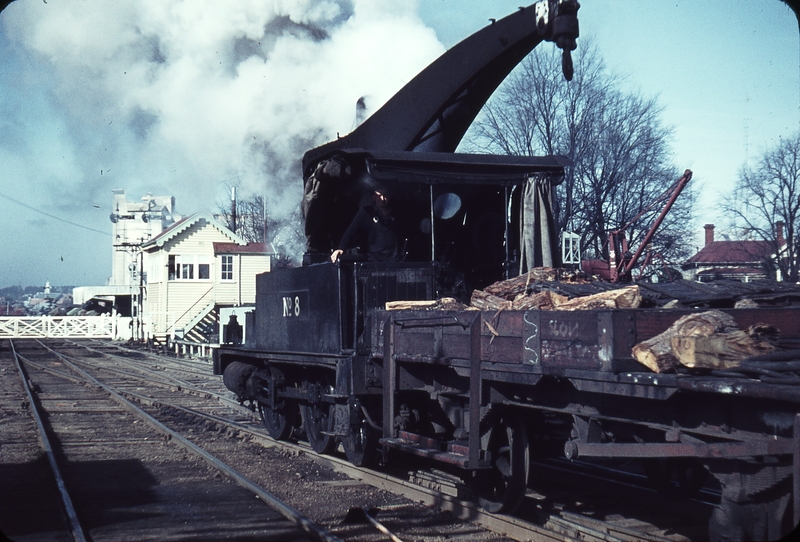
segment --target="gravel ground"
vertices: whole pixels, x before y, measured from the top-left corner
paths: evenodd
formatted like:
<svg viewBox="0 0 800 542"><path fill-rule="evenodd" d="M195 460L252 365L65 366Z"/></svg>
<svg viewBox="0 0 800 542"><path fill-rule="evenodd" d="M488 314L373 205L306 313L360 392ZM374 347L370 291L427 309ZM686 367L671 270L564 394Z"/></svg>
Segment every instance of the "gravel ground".
<svg viewBox="0 0 800 542"><path fill-rule="evenodd" d="M343 522L351 508L378 509L377 518L385 527L405 541L435 541L452 540L501 541L511 540L453 516L350 478L320 463L312 455L278 446L266 446L252 440L250 436L204 420L195 420L181 412L166 423L174 429L179 429L175 422L183 427L180 433L194 435L191 439L213 454L223 458L228 464L278 497L301 511L345 540L371 541L386 540L386 535L379 533L371 524L363 522L352 524Z"/></svg>
<svg viewBox="0 0 800 542"><path fill-rule="evenodd" d="M388 540L366 521L345 522L349 510L378 508L377 519L404 541L475 540L505 541L509 539L434 509L352 479L319 462L305 452L257 442L248 434L170 409L148 407L152 414L272 493L345 540L362 541ZM0 345L0 530L17 542L45 540L69 540L56 488L45 457L40 450L35 426L7 342ZM176 446L157 446L152 442L127 451L104 452L98 448L92 450L92 463L114 465L105 477L88 470L81 475L75 468L71 472L82 480L81 499L94 498L94 508L104 509L103 528L92 532L102 539L115 531L114 522L130 521L130 513L109 513L104 497L126 489L114 485L113 480L144 480L151 476L157 480L166 474L177 480L188 479L202 472L210 479L228 483L226 477ZM187 496L157 486L152 489L165 516L192 515L187 508ZM204 502L220 499L202 519L208 524L210 516L218 516L220 525L232 519L223 488L217 495L214 491L206 498L193 496ZM87 413L87 419L75 423L73 432L65 439L80 438L92 429L91 414ZM144 424L120 425L120 438ZM236 535L208 539L243 539L246 529L239 528ZM142 532L134 539L157 539L154 532ZM150 473L142 471L142 453L148 456ZM163 467L173 470L168 473L157 472ZM252 513L257 514L263 505L258 505Z"/></svg>
<svg viewBox="0 0 800 542"><path fill-rule="evenodd" d="M10 535L27 537L38 531L43 540L72 540L66 534L66 525L62 517L60 501L47 459L39 445L37 430L31 412L31 406L23 389L16 366L8 357L10 353L5 342L0 345L0 532Z"/></svg>

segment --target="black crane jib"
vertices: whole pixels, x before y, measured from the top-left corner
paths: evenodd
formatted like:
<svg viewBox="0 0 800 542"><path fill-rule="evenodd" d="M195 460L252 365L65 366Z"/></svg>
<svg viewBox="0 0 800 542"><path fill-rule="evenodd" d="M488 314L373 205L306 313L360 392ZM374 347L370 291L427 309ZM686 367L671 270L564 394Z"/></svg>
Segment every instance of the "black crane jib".
<svg viewBox="0 0 800 542"><path fill-rule="evenodd" d="M362 149L382 151L454 152L466 131L490 96L520 61L543 40L552 41L563 50L563 65L565 77L571 80L572 68L570 52L576 48L576 40L579 34L577 12L580 6L576 0L542 0L494 22L460 42L438 58L401 89L384 105L350 134L306 152L303 158L303 178L307 179L319 162L332 156L340 149Z"/></svg>

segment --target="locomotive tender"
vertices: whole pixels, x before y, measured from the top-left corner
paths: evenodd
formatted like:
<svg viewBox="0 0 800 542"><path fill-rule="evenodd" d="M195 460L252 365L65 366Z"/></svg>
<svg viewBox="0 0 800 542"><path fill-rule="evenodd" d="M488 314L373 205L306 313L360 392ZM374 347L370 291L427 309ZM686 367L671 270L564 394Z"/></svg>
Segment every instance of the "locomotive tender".
<svg viewBox="0 0 800 542"><path fill-rule="evenodd" d="M760 380L732 375L652 373L631 358L631 346L661 332L690 310L624 309L568 312L444 310L384 310L387 301L458 297L516 273L524 257L529 267L548 261L546 246L555 244L546 204L548 191L563 178L564 158L466 155L453 152L475 115L509 71L541 40L553 41L564 50L564 75L571 77L570 53L578 36L576 0L545 0L499 20L458 44L428 67L350 135L307 152L303 160L305 195L303 206L309 250L301 268L276 270L257 276L256 310L246 316L246 344L224 344L215 352L214 369L241 400L257 408L271 437L279 440L302 434L316 452L330 453L340 442L349 461L361 466L375 459L378 451L398 450L427 458L462 475L487 510L511 513L524 497L532 457L554 455L571 458L641 458L657 480L680 472L687 487L706 469L721 484L721 502L710 519L710 536L717 539L774 540L800 521L799 493L800 451L800 388L792 377ZM374 263L355 253L330 264L328 256L375 181L390 191L394 208L405 229L404 262ZM726 309L742 328L759 322L775 325L785 339L800 338L800 318L793 308Z"/></svg>

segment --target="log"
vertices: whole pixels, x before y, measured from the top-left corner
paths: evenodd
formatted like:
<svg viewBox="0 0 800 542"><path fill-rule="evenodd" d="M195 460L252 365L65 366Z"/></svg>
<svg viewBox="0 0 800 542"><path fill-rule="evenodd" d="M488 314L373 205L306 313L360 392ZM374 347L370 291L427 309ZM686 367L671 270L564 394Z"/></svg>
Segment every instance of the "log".
<svg viewBox="0 0 800 542"><path fill-rule="evenodd" d="M474 290L470 300L470 305L480 310L503 310L512 308L512 301L507 300L480 290Z"/></svg>
<svg viewBox="0 0 800 542"><path fill-rule="evenodd" d="M505 309L524 310L587 310L629 308L638 308L641 303L641 297L638 286L632 286L603 292L570 300L564 296L548 290L530 295L525 294L525 288L521 287L518 278L503 282L509 286L505 290L495 287L491 291L503 294L502 296L490 293L488 287L485 291L475 290L472 295L470 305L482 310L501 310ZM515 291L519 291L511 302L505 297ZM502 283L495 283L495 286Z"/></svg>
<svg viewBox="0 0 800 542"><path fill-rule="evenodd" d="M623 288L602 292L588 296L575 298L558 305L557 310L590 310L624 308L638 308L641 303L641 296L638 286L634 285Z"/></svg>
<svg viewBox="0 0 800 542"><path fill-rule="evenodd" d="M445 297L437 300L405 300L385 302L385 310L468 310L471 308L451 297Z"/></svg>
<svg viewBox="0 0 800 542"><path fill-rule="evenodd" d="M674 335L687 336L709 336L718 333L726 333L737 331L738 327L733 317L728 314L718 310L712 310L704 312L686 315L675 322L670 329L674 330Z"/></svg>
<svg viewBox="0 0 800 542"><path fill-rule="evenodd" d="M567 301L567 297L551 291L546 290L532 295L519 294L512 302L512 309L517 310L556 310L559 306Z"/></svg>
<svg viewBox="0 0 800 542"><path fill-rule="evenodd" d="M672 372L679 363L677 359L672 352L671 341L667 339L660 338L660 335L633 346L632 354L635 359L655 373Z"/></svg>
<svg viewBox="0 0 800 542"><path fill-rule="evenodd" d="M675 336L670 339L673 352L681 364L691 368L728 369L740 366L742 361L746 358L768 353L774 350L777 339L777 331L770 326L762 325L755 325L744 331L739 330L727 333L719 333L708 336Z"/></svg>
<svg viewBox="0 0 800 542"><path fill-rule="evenodd" d="M551 282L559 280L561 270L550 267L537 267L530 270L527 274L529 278L529 282Z"/></svg>
<svg viewBox="0 0 800 542"><path fill-rule="evenodd" d="M559 270L547 267L533 268L529 272L510 279L496 282L486 287L483 292L511 301L521 294L525 294L530 283L541 282L551 282L559 280Z"/></svg>
<svg viewBox="0 0 800 542"><path fill-rule="evenodd" d="M672 337L686 337L709 336L720 333L729 333L737 330L736 324L733 318L729 315L720 311L714 310L701 313L687 315L679 319L664 332L634 346L631 352L634 358L654 372L659 373L673 371L679 363L678 359L673 350Z"/></svg>
<svg viewBox="0 0 800 542"><path fill-rule="evenodd" d="M513 300L516 296L525 294L529 281L528 274L524 274L507 280L496 282L486 287L483 291L488 294L508 300Z"/></svg>

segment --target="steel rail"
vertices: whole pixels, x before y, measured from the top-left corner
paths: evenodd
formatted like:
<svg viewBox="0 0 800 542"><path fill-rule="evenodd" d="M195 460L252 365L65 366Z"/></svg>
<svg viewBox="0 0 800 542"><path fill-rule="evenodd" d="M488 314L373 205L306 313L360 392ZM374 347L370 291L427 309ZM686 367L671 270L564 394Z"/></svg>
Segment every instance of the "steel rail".
<svg viewBox="0 0 800 542"><path fill-rule="evenodd" d="M296 452L301 451L312 456L320 463L339 473L364 482L369 485L448 511L462 519L469 520L495 532L501 532L517 540L533 540L537 542L564 542L564 532L576 532L580 527L586 536L582 540L602 542L623 542L629 539L610 536L597 530L588 530L572 521L556 518L550 518L562 533L551 532L547 528L536 526L519 519L507 516L496 516L485 512L477 504L462 500L431 488L426 488L391 475L357 467L345 460L332 456L315 454L309 446L281 441L275 441L266 435L264 431L186 407L174 404L157 398L147 397L128 391L119 392L143 402L165 406L219 423L223 423L231 427L257 437L262 443ZM50 349L55 355L60 354Z"/></svg>
<svg viewBox="0 0 800 542"><path fill-rule="evenodd" d="M236 422L214 414L179 405L154 397L150 397L131 391L121 391L120 393L131 397L144 404L154 407L165 407L179 411L189 415L201 417L209 421L223 424L241 431L247 432L254 437L272 439L264 434L263 430L258 429L240 422ZM260 428L260 422L255 426ZM254 418L253 423L257 423Z"/></svg>
<svg viewBox="0 0 800 542"><path fill-rule="evenodd" d="M314 539L323 542L343 542L339 538L303 514L298 510L283 501L228 465L160 422L115 391L67 359L59 353L50 349L64 363L83 378L90 384L103 390L125 409L141 419L156 431L168 437L184 448L202 458L211 465L256 495L268 505L309 534Z"/></svg>
<svg viewBox="0 0 800 542"><path fill-rule="evenodd" d="M213 414L175 404L163 399L144 395L128 390L118 390L122 395L131 397L144 404L151 406L163 406L183 412L190 415L202 417L208 420L224 424L242 431L248 432L253 436L263 440L264 434L250 426ZM62 379L68 380L74 383L84 385L88 384L86 380L46 366L20 355L19 358L25 361L25 363L42 371ZM242 406L234 403L233 407L239 410ZM256 422L254 417L253 422L260 426L260 422Z"/></svg>
<svg viewBox="0 0 800 542"><path fill-rule="evenodd" d="M191 415L222 424L248 434L271 447L278 447L296 452L301 451L313 456L319 462L325 464L337 472L362 481L370 485L395 493L399 492L412 499L436 505L451 512L457 512L462 509L461 517L479 523L496 531L500 530L508 534L518 531L518 540L526 540L530 538L530 526L524 522L507 517L490 515L472 503L460 500L431 488L426 488L390 475L354 466L347 461L333 456L320 456L314 453L310 446L273 440L260 427L252 427L217 416L159 399L124 390L122 393L151 406L164 406ZM575 524L561 520L560 526L575 529ZM591 540L621 540L616 538L594 536ZM563 540L563 537L545 537L534 540ZM442 505L443 501L447 501L448 505Z"/></svg>
<svg viewBox="0 0 800 542"><path fill-rule="evenodd" d="M512 516L490 514L483 510L477 503L469 501L386 474L357 467L340 458L325 455L316 457L319 462L340 473L387 491L401 494L412 500L447 511L457 517L477 524L495 533L501 533L513 539L523 541L546 542L556 541L563 542L573 540L603 542L673 542L668 538L637 532L616 526L603 525L601 521L588 518L580 518L592 526L579 523L576 517L568 518L553 516L548 517L544 527ZM311 453L309 448L280 442L281 445Z"/></svg>
<svg viewBox="0 0 800 542"><path fill-rule="evenodd" d="M73 539L77 542L86 542L87 540L68 491L60 469L58 465L38 407L33 395L27 374L21 364L13 340L9 340L11 350L25 390L37 428L40 444L46 454L57 485L70 527Z"/></svg>
<svg viewBox="0 0 800 542"><path fill-rule="evenodd" d="M188 382L166 374L141 364L136 363L122 357L100 352L90 348L84 348L87 350L111 358L120 357L117 361L136 369L152 375L148 377L154 381L168 386L179 385L192 390L199 391L207 395L211 393L206 390L201 390L192 384ZM91 363L59 352L59 355L81 365L96 367ZM98 367L99 368L110 372L114 372L128 376L137 376L117 369L106 367ZM36 339L45 349L54 352L53 348ZM207 377L211 377L210 373Z"/></svg>
<svg viewBox="0 0 800 542"><path fill-rule="evenodd" d="M146 382L158 386L165 386L170 387L179 386L183 390L215 399L219 402L235 408L240 408L242 404L221 394L198 387L197 385L178 378L163 374L131 362L122 356L117 356L100 352L91 348L77 345L77 347L86 349L92 352L111 357L122 363L136 368L146 373L152 373L153 376L144 377L110 367L99 367L78 359L59 353L58 354L80 365L98 368L105 371L118 374L128 378L132 378ZM43 343L37 339L41 346L50 351L56 353L51 347ZM206 375L210 377L214 375Z"/></svg>
<svg viewBox="0 0 800 542"><path fill-rule="evenodd" d="M111 353L105 350L113 349L119 352L132 354L135 353L147 358L162 362L166 360L175 365L183 366L190 373L207 376L212 374L209 372L202 372L197 369L205 367L211 370L211 360L201 363L173 356L162 355L133 348L130 348L98 339L91 339L93 343L99 343L94 346L86 345L73 339L66 339L77 348L81 348L104 355L122 358L132 363L143 363L145 359L140 359L135 361L118 353Z"/></svg>
<svg viewBox="0 0 800 542"><path fill-rule="evenodd" d="M553 526L562 532L558 537L544 531L533 531L540 536L531 538L531 524L508 516L489 514L470 501L463 501L444 493L390 475L355 466L348 462L335 456L317 455L309 446L272 440L262 429L249 426L217 416L131 392L124 392L140 401L154 405L160 405L222 424L253 436L257 441L268 446L304 452L339 473L393 493L400 493L411 499L435 505L496 532L502 532L519 540L564 540L563 533L580 529L585 536L581 540L601 540L606 542L638 540L656 542L670 542L667 538L635 532L616 526L604 526L600 520L584 520L592 522L592 528L580 524L577 514L559 518L551 516L547 519ZM630 485L641 490L640 486Z"/></svg>
<svg viewBox="0 0 800 542"><path fill-rule="evenodd" d="M384 473L354 466L349 462L336 456L315 454L308 445L277 441L268 436L260 426L253 427L190 408L174 404L167 400L144 396L131 391L121 391L126 395L146 404L164 406L228 426L251 435L264 445L280 448L297 452L301 451L312 457L319 463L337 472L370 485L449 512L458 517L475 523L494 532L502 533L517 540L530 540L541 542L580 540L586 542L629 542L634 541L671 542L671 539L618 526L571 513L568 517L551 515L546 517L546 526L537 525L515 517L491 514L483 510L474 502L462 500L451 495ZM231 401L236 408L246 408L239 404ZM138 379L137 375L127 375Z"/></svg>

